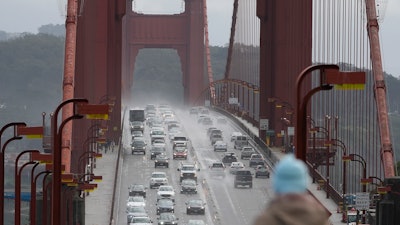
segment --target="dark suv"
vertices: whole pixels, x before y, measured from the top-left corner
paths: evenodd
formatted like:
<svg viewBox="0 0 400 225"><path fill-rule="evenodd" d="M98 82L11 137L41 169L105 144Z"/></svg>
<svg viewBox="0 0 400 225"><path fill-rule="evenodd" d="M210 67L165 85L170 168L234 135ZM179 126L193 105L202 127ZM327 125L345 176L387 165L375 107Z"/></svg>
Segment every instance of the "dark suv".
<svg viewBox="0 0 400 225"><path fill-rule="evenodd" d="M135 195L143 196L145 199L146 195L146 189L147 189L144 185L140 184L132 184L129 188L129 196L137 196Z"/></svg>
<svg viewBox="0 0 400 225"><path fill-rule="evenodd" d="M237 162L238 160L236 155L234 154L236 153L230 152L227 153L226 152L222 159L222 161L225 165L229 165L233 162Z"/></svg>
<svg viewBox="0 0 400 225"><path fill-rule="evenodd" d="M249 186L249 188L252 188L252 181L253 177L252 176L252 172L249 170L238 170L235 175L234 180L234 187L236 188L239 186Z"/></svg>

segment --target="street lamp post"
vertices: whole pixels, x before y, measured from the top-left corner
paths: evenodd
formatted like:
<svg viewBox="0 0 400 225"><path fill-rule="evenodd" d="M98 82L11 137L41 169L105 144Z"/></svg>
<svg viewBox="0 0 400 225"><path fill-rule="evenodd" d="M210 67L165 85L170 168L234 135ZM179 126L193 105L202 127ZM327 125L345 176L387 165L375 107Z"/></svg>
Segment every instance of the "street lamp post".
<svg viewBox="0 0 400 225"><path fill-rule="evenodd" d="M40 172L36 175L34 176L32 181L31 182L31 193L30 212L30 225L36 225L36 186L38 177L43 174L47 174L46 175L51 173L51 171L47 170ZM43 196L43 200L44 202L44 198ZM42 187L43 189L45 188L43 187ZM33 173L32 174L33 176Z"/></svg>
<svg viewBox="0 0 400 225"><path fill-rule="evenodd" d="M362 188L362 192L366 192L366 186L368 182L368 181L367 177L366 172L367 174L366 169L367 164L365 160L361 155L357 154L349 154L350 160L353 161L359 162L362 165L363 169L363 173L361 181L363 187ZM363 213L362 222L365 223L365 210L363 210ZM356 156L357 158L357 159L355 158Z"/></svg>
<svg viewBox="0 0 400 225"><path fill-rule="evenodd" d="M31 160L21 166L21 168L18 168L18 163L21 156L27 153L31 154L36 152L39 153L39 151L37 150L25 150L20 153L17 157L15 161L15 221L15 225L20 225L21 221L20 222L21 212L21 173L24 167L31 164L35 164L36 162Z"/></svg>
<svg viewBox="0 0 400 225"><path fill-rule="evenodd" d="M365 84L365 72L340 72L337 65L330 64L326 65L322 64L320 65L313 65L308 67L301 72L296 81L296 126L295 130L296 146L296 155L300 160L306 161L306 146L307 136L306 132L307 126L307 105L309 100L311 99L312 95L322 90L330 90L334 87L331 85L355 85L355 87ZM314 88L309 91L303 96L302 91L302 83L304 82L306 75L315 71L319 71L319 86Z"/></svg>
<svg viewBox="0 0 400 225"><path fill-rule="evenodd" d="M0 150L1 148L0 157L0 164L1 162L0 168L1 172L0 173L0 224L4 224L4 170L5 151L8 144L14 140L18 140L23 138L22 137L17 135L17 127L20 126L26 126L26 124L22 122L15 122L7 124L1 128L0 133ZM14 136L6 141L3 146L1 143L2 134L3 134L5 130L10 127L14 127Z"/></svg>
<svg viewBox="0 0 400 225"><path fill-rule="evenodd" d="M52 118L53 151L53 171L52 192L51 225L57 225L61 224L61 194L62 182L61 178L62 166L62 151L61 153L62 147L61 145L62 141L62 131L65 125L70 121L74 119L79 119L83 118L83 115L87 115L87 119L108 119L109 105L89 105L87 99L75 98L77 99L72 99L66 100L59 105L56 109ZM70 103L73 103L73 115L69 116L70 117L64 119L58 127L58 121L57 123L58 114L62 107Z"/></svg>
<svg viewBox="0 0 400 225"><path fill-rule="evenodd" d="M306 162L306 147L307 135L306 131L307 127L307 108L308 102L312 96L314 94L322 90L330 90L334 87L322 80L322 78L324 73L328 70L333 70L338 71L339 67L336 65L313 65L315 66L310 66L301 72L296 81L296 112L297 118L295 131L296 137L295 135L296 141L296 157ZM303 82L305 79L306 75L316 70L320 70L320 81L319 86L314 88L307 92L305 96L302 95L302 91L301 87Z"/></svg>
<svg viewBox="0 0 400 225"><path fill-rule="evenodd" d="M281 99L277 97L270 97L267 102L274 103L276 109L277 108L284 108L284 112L285 116L283 116L280 118L282 123L284 126L284 143L285 151L287 151L289 147L289 143L292 143L289 133L289 127L291 127L293 123L293 117L294 109L290 103ZM286 118L286 115L289 115L289 119Z"/></svg>
<svg viewBox="0 0 400 225"><path fill-rule="evenodd" d="M78 114L74 114L63 121L58 128L58 114L62 107L70 103L73 103L75 107L75 103L88 103L88 99L70 99L61 103L56 109L52 118L52 124L53 146L53 162L52 191L51 224L52 225L56 225L61 224L60 217L61 219L61 204L60 206L61 200L61 170L62 154L61 150L62 134L62 130L66 123L74 119L80 119L84 117Z"/></svg>

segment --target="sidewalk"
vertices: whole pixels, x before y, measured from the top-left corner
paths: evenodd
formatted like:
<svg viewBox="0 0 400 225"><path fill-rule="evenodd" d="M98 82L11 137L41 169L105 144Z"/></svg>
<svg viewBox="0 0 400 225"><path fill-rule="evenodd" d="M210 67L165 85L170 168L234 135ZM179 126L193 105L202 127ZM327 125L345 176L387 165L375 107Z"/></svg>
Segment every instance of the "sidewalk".
<svg viewBox="0 0 400 225"><path fill-rule="evenodd" d="M98 165L94 169L94 174L97 175L102 176L102 181L98 182L98 187L87 196L85 198L85 225L109 225L110 218L111 214L114 183L116 164L118 153L118 146L115 146L115 151L107 151L107 153L102 152L102 158L96 159L96 164Z"/></svg>
<svg viewBox="0 0 400 225"><path fill-rule="evenodd" d="M330 198L326 199L326 194L327 193L322 190L318 190L318 184L314 183L312 183L309 188L309 190L325 207L331 214L330 220L332 225L341 225L345 224L341 222L342 216L342 214L337 212L338 205L331 199ZM251 124L239 117L236 117L239 121L247 127L254 135L258 136L259 131L257 127L255 127ZM281 151L281 148L273 147L271 149L274 155L279 159L280 159L286 154Z"/></svg>

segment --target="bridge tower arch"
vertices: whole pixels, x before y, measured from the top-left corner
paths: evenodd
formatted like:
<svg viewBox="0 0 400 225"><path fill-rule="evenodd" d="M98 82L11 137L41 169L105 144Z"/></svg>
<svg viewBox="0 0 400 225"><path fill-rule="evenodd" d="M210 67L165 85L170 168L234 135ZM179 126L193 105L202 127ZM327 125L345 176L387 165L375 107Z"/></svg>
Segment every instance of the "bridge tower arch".
<svg viewBox="0 0 400 225"><path fill-rule="evenodd" d="M169 48L177 51L181 64L181 69L183 78L184 100L184 105L193 105L199 97L206 86L204 80L204 25L203 0L185 0L185 11L179 14L169 15L153 15L137 13L132 8L132 1L127 1L127 10L124 21L122 56L122 98L129 101L131 97L131 90L134 80L133 74L136 58L140 50L146 48Z"/></svg>

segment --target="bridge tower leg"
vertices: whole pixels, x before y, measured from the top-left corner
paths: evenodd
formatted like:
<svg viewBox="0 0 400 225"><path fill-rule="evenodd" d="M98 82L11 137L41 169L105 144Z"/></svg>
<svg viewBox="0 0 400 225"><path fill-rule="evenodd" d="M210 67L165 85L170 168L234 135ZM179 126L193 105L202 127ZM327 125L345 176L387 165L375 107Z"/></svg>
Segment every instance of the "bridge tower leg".
<svg viewBox="0 0 400 225"><path fill-rule="evenodd" d="M312 46L312 0L300 0L296 1L284 0L272 0L268 1L262 0L257 0L257 15L260 20L260 107L260 119L268 119L269 125L269 130L275 132L275 137L284 129L284 125L281 121L282 113L275 108L275 105L268 102L268 98L275 97L283 100L295 106L296 100L295 95L296 89L295 85L297 77L301 72L305 68L312 64L311 56ZM259 137L263 139L267 137L267 131L260 130ZM297 120L294 115L292 123Z"/></svg>

